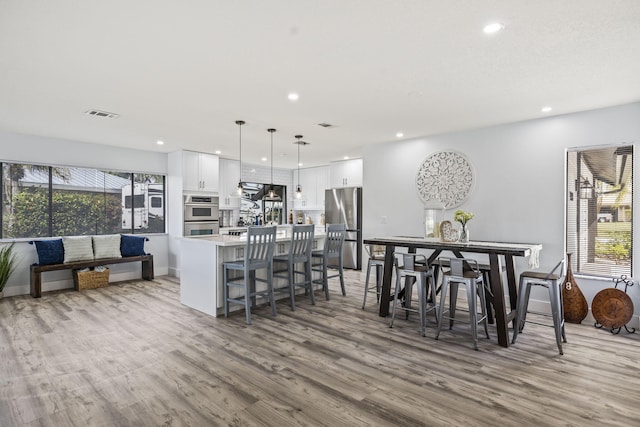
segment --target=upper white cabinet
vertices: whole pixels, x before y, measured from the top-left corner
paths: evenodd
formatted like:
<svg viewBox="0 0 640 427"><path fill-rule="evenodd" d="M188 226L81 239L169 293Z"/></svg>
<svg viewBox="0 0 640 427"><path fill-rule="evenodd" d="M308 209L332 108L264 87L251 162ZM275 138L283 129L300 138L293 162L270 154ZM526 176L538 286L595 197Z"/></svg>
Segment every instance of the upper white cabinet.
<svg viewBox="0 0 640 427"><path fill-rule="evenodd" d="M211 154L188 151L182 151L182 158L183 184L183 191L204 192L218 193L219 189L219 157Z"/></svg>
<svg viewBox="0 0 640 427"><path fill-rule="evenodd" d="M324 210L324 197L325 191L329 186L329 167L317 167L313 168L300 169L300 178L298 181L298 171L294 171L294 192L293 198L294 202L294 209L299 210ZM295 193L295 189L299 182L302 187L302 197L298 199Z"/></svg>
<svg viewBox="0 0 640 427"><path fill-rule="evenodd" d="M219 187L219 205L220 209L240 209L241 201L240 195L237 194L237 188L240 177L240 165L239 161L224 159L220 159L219 166L220 166Z"/></svg>
<svg viewBox="0 0 640 427"><path fill-rule="evenodd" d="M354 159L350 160L340 161L331 163L330 168L330 180L331 188L354 187L358 187L363 185L363 163L362 159Z"/></svg>

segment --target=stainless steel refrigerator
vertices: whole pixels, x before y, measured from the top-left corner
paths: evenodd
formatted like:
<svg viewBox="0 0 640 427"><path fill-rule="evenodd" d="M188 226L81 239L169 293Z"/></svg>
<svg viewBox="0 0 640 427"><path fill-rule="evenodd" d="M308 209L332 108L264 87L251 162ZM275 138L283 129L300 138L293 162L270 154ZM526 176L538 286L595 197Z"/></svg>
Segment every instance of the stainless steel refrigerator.
<svg viewBox="0 0 640 427"><path fill-rule="evenodd" d="M346 234L343 249L343 267L346 268L360 270L362 262L362 187L350 187L344 188L329 189L325 191L325 218L326 224L337 224L342 223L346 224Z"/></svg>

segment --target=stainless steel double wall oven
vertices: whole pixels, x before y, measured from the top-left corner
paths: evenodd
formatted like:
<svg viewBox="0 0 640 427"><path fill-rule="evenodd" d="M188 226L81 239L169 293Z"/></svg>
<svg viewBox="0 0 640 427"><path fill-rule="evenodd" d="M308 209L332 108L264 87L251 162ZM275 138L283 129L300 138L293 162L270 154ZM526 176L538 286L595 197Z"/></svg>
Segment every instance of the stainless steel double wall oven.
<svg viewBox="0 0 640 427"><path fill-rule="evenodd" d="M184 237L194 237L198 236L219 234L219 200L217 196L199 195L184 195Z"/></svg>

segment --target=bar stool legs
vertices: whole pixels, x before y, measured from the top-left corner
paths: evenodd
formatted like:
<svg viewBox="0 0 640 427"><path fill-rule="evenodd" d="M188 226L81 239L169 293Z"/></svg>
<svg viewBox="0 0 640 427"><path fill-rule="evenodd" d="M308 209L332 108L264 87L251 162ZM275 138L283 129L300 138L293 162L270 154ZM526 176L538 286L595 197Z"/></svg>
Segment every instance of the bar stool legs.
<svg viewBox="0 0 640 427"><path fill-rule="evenodd" d="M564 326L564 313L562 299L561 288L563 279L562 274L556 274L553 272L562 267L564 260L561 260L550 273L530 271L522 273L520 277L516 327L513 334L512 341L513 345L516 341L517 337L522 331L525 326L531 288L534 286L541 286L547 288L549 295L549 300L551 308L551 315L559 354L563 355L562 342L567 343Z"/></svg>
<svg viewBox="0 0 640 427"><path fill-rule="evenodd" d="M469 321L471 328L471 333L473 340L474 349L478 351L477 325L482 321L486 337L489 338L487 316L485 288L482 275L475 260L451 258L440 264L446 265L450 265L451 270L447 272L443 272L443 279L441 289L441 294L439 308L439 319L435 339L438 339L442 328L442 322L445 318L449 320L449 329L452 329L455 319L455 315L458 289L459 285L465 285L469 311ZM447 289L450 286L449 310L445 310L445 302L447 293ZM478 317L478 298L480 300L481 318ZM469 271L464 268L465 264L469 266ZM448 312L448 316L444 315Z"/></svg>
<svg viewBox="0 0 640 427"><path fill-rule="evenodd" d="M386 247L381 245L367 245L365 248L368 254L367 270L366 275L362 309L364 309L369 291L369 283L372 267L375 268L376 288L376 302L379 303L384 269L384 262L386 250Z"/></svg>
<svg viewBox="0 0 640 427"><path fill-rule="evenodd" d="M409 312L419 312L420 330L422 336L426 336L426 315L428 311L434 311L436 318L436 322L438 322L438 315L437 306L434 302L430 308L427 302L428 288L431 290L431 294L435 295L436 290L433 278L433 273L427 264L426 259L423 255L413 254L403 254L403 267L396 266L396 283L394 295L391 321L389 327L392 328L395 320L396 312L398 308L405 310L408 318ZM412 288L414 283L417 285L419 306L417 310L411 308ZM405 278L404 307L398 307L399 297L401 290L403 277ZM421 261L422 264L416 265L416 260Z"/></svg>

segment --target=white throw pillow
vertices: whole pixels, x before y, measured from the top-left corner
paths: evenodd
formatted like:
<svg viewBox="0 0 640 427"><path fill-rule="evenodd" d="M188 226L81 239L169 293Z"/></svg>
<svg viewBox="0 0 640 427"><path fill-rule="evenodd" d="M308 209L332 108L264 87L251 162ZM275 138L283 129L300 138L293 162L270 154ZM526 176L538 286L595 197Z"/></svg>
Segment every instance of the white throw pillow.
<svg viewBox="0 0 640 427"><path fill-rule="evenodd" d="M64 250L64 262L67 263L77 261L93 260L94 259L92 243L92 236L80 236L78 237L62 237Z"/></svg>
<svg viewBox="0 0 640 427"><path fill-rule="evenodd" d="M92 236L93 244L93 253L95 259L110 258L121 258L120 243L121 245L121 238L120 234L116 235Z"/></svg>

